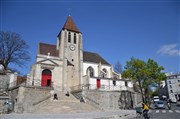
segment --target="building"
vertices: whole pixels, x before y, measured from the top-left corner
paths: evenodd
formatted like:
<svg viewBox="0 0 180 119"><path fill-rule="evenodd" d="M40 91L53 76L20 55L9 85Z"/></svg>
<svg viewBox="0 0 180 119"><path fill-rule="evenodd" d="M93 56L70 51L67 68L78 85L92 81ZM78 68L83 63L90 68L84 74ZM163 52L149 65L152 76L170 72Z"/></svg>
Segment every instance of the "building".
<svg viewBox="0 0 180 119"><path fill-rule="evenodd" d="M7 69L6 74L4 73L3 68L3 67L0 66L0 114L3 113L7 113L8 109L7 111L7 105L6 105L10 98L10 96L8 92L8 90L17 85L16 83L17 77L17 72L12 72L14 71L8 70Z"/></svg>
<svg viewBox="0 0 180 119"><path fill-rule="evenodd" d="M46 87L54 87L56 92L61 91L72 91L78 88L87 87L91 89L112 90L119 90L121 89L126 90L132 88L132 84L131 81L121 79L121 75L114 72L113 67L104 59L100 55L96 53L85 51L83 49L83 41L82 34L70 16L69 15L63 27L57 36L57 41L56 45L41 43L39 44L38 53L36 59L36 63L32 67L30 74L28 76L27 85L30 85Z"/></svg>
<svg viewBox="0 0 180 119"><path fill-rule="evenodd" d="M83 99L85 103L86 102L99 108L104 110L121 109L129 109L134 107L138 103L142 101L141 96L132 89L133 85L131 81L127 79L122 79L120 74L116 73L113 68L111 64L109 63L102 57L97 53L86 51L83 50L83 37L82 33L78 28L74 22L71 16L68 16L66 21L63 27L57 35L56 44L39 43L38 52L36 56L36 62L32 66L29 74L25 77L17 77L17 73L4 78L0 78L0 84L5 84L3 88L8 89L6 92L4 90L0 90L0 94L5 95L4 101L7 100L11 101L13 105L11 110L17 113L32 112L36 110L36 107L41 106L42 101L48 104L54 103L53 96L55 96L55 92L59 96L58 99L60 101L64 99L68 99L72 101L79 99ZM73 99L66 97L68 95L74 97ZM10 80L8 82L4 82L5 78ZM0 105L5 103L4 102L0 103ZM1 70L4 67L0 67Z"/></svg>
<svg viewBox="0 0 180 119"><path fill-rule="evenodd" d="M78 29L72 19L70 15L67 19L67 20L62 29L57 36L57 41L56 45L47 44L45 43L41 43L39 44L38 53L37 55L36 62L32 67L28 80L29 85L33 84L31 85L46 87L46 86L53 87L57 91L70 91L70 87L82 84L82 79L83 63L82 34Z"/></svg>
<svg viewBox="0 0 180 119"><path fill-rule="evenodd" d="M167 76L166 85L167 83L168 94L170 99L174 102L179 101L180 99L180 73L176 74L171 74Z"/></svg>
<svg viewBox="0 0 180 119"><path fill-rule="evenodd" d="M44 43L39 43L37 56L36 57L36 62L32 65L30 73L27 77L27 79L24 87L22 86L18 89L20 93L19 93L14 96L18 100L16 104L17 104L16 109L28 110L31 108L27 108L26 105L27 104L33 108L33 105L45 99L49 99L49 90L51 95L55 94L60 95L70 93L78 99L83 99L87 102L93 105L97 106L102 109L127 109L131 108L139 102L141 101L141 97L135 92L133 90L133 85L131 81L127 79L122 79L120 74L116 73L113 68L111 64L109 63L102 57L97 53L86 51L83 50L83 37L82 33L78 28L74 22L71 16L68 16L66 21L63 27L59 32L57 36L56 43L55 45ZM28 95L39 95L40 98L31 98L33 97ZM26 100L22 100L22 98L26 98ZM20 103L23 105L19 107ZM20 95L24 93L26 95Z"/></svg>

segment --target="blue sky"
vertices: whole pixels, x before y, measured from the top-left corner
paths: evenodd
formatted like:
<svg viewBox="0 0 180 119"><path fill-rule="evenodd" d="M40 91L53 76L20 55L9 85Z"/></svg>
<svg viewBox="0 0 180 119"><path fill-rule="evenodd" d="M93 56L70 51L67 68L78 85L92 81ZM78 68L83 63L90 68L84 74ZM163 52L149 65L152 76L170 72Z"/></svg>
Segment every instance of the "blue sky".
<svg viewBox="0 0 180 119"><path fill-rule="evenodd" d="M29 73L31 65L35 63L38 45L40 42L52 44L56 44L56 39L57 35L62 28L69 14L70 14L79 29L83 35L83 46L84 50L98 53L111 64L114 65L118 60L124 67L127 60L128 62L132 56L145 61L149 58L153 59L158 62L158 64L164 67L166 72L173 72L175 73L180 72L180 2L177 0L101 0L77 0L76 2L65 0L67 1L57 0L1 0L0 13L0 30L19 33L23 39L27 41L27 43L30 47L29 51L31 57L31 61L27 63L27 67L23 68L18 68L17 66L11 65L13 67L17 68L24 74Z"/></svg>

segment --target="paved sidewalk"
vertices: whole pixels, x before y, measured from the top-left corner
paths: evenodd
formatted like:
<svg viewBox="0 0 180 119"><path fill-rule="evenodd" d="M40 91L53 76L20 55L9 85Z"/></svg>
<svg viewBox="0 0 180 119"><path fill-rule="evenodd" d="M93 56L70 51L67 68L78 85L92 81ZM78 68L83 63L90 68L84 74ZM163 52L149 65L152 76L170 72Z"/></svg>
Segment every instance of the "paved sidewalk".
<svg viewBox="0 0 180 119"><path fill-rule="evenodd" d="M135 111L133 110L114 110L116 111L111 111L97 112L81 113L64 114L14 114L0 115L0 119L131 119L135 117Z"/></svg>

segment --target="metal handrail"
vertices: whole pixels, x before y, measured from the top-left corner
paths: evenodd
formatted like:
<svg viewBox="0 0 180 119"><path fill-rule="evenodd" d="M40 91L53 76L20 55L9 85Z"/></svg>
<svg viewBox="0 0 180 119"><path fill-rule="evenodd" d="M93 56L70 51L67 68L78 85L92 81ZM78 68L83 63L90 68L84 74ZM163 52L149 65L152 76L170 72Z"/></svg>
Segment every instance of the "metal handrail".
<svg viewBox="0 0 180 119"><path fill-rule="evenodd" d="M125 86L115 85L117 86L113 85L102 85L99 87L98 87L94 84L84 84L86 85L81 84L79 85L77 85L70 88L72 90L70 91L84 90L95 90L110 91L123 91L124 90L133 91L133 88Z"/></svg>

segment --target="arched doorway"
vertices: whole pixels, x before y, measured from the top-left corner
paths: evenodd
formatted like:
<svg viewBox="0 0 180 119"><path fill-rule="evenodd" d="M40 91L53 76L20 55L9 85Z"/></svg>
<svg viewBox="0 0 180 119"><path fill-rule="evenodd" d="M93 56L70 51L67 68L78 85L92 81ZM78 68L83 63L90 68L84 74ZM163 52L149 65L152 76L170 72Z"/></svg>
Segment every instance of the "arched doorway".
<svg viewBox="0 0 180 119"><path fill-rule="evenodd" d="M45 69L42 71L42 75L41 86L46 87L51 87L52 83L52 74L50 70L49 69Z"/></svg>

